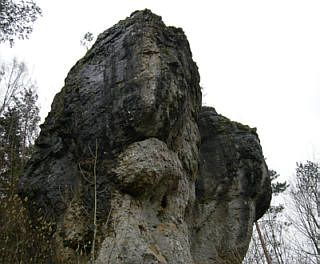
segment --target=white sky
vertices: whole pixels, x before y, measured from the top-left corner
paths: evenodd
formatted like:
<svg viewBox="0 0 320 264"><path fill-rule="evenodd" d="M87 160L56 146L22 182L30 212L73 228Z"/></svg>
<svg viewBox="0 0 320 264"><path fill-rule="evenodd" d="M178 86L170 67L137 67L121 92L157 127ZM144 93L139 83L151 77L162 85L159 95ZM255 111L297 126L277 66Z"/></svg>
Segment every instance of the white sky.
<svg viewBox="0 0 320 264"><path fill-rule="evenodd" d="M48 113L54 95L63 87L64 79L70 69L85 53L85 49L80 46L80 39L89 30L96 35L130 15L133 11L148 8L162 17L166 24L183 28L189 40L194 59L199 68L204 97L204 104L214 106L218 112L231 119L257 128L267 162L270 168L276 170L284 177L290 177L294 171L296 162L311 159L320 160L320 103L320 1L296 0L251 0L167 1L147 1L65 0L37 0L37 4L43 9L43 17L36 22L33 33L28 40L20 41L11 49L6 45L0 45L0 61L9 59L15 56L27 62L39 87L39 93L43 118Z"/></svg>

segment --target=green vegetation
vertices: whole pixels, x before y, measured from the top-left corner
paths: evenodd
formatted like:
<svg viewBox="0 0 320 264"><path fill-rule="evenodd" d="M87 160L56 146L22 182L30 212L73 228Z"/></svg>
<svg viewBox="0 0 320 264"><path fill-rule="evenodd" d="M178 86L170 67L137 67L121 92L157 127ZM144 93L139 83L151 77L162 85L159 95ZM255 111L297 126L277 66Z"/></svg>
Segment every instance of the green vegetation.
<svg viewBox="0 0 320 264"><path fill-rule="evenodd" d="M0 173L0 225L1 229L0 236L0 263L48 263L48 260L51 255L51 237L54 227L53 223L47 223L41 218L35 219L31 218L24 205L28 200L26 196L23 202L17 193L17 183L25 165L32 154L34 150L34 141L38 134L39 110L37 103L36 85L30 78L26 66L22 63L14 60L10 63L1 65L0 86Z"/></svg>

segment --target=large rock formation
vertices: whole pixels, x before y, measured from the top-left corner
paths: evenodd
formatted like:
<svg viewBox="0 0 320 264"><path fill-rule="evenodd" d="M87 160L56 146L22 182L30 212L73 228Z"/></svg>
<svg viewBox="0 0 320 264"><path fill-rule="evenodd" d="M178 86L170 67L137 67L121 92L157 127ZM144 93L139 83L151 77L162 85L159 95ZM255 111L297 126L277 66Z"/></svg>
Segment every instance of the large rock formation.
<svg viewBox="0 0 320 264"><path fill-rule="evenodd" d="M28 196L27 206L36 219L39 215L55 224L52 243L55 249L52 263L89 263L94 248L95 263L179 263L183 264L240 263L246 252L250 240L253 224L268 208L271 196L270 181L257 134L255 130L218 115L213 108L201 107L201 93L197 66L193 61L188 42L182 30L172 27L166 27L160 18L147 10L136 12L100 35L92 48L71 70L60 93L54 99L51 111L42 126L40 135L36 143L36 152L28 164L19 184L21 197Z"/></svg>

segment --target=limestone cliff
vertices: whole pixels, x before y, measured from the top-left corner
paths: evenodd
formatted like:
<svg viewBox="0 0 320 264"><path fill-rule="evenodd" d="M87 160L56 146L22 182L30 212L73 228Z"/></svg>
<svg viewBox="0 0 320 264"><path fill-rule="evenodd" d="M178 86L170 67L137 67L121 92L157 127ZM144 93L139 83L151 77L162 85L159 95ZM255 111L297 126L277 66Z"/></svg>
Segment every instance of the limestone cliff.
<svg viewBox="0 0 320 264"><path fill-rule="evenodd" d="M42 126L40 135L36 142L36 152L28 163L19 183L21 197L28 196L27 207L36 219L39 215L53 223L52 240L55 250L52 263L89 263L94 252L94 263L179 263L183 264L240 263L246 252L251 236L253 222L262 216L269 206L271 195L270 181L257 134L255 130L218 115L213 108L201 107L200 77L183 30L165 26L160 17L147 10L135 12L128 18L102 33L89 51L70 71L61 92L55 96L51 111Z"/></svg>

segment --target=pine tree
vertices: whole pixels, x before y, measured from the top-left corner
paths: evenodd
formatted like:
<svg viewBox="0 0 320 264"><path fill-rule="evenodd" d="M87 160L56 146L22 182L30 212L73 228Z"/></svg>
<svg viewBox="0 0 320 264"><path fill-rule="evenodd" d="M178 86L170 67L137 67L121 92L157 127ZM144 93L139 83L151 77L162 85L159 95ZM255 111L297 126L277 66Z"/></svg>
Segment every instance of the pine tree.
<svg viewBox="0 0 320 264"><path fill-rule="evenodd" d="M39 108L37 104L36 83L30 79L27 69L24 63L18 62L15 58L12 63L1 66L2 72L0 82L0 97L2 100L0 106L0 193L0 197L4 197L6 192L13 191L20 172L28 159L31 155L34 141L38 133L38 124L40 120L39 113Z"/></svg>
<svg viewBox="0 0 320 264"><path fill-rule="evenodd" d="M50 240L53 223L47 223L40 220L42 224L34 225L17 192L16 185L26 162L32 155L34 142L38 133L39 113L39 109L37 102L36 85L29 77L23 63L15 61L0 68L6 70L1 72L0 77L0 110L0 224L1 228L0 237L0 263L48 263L51 255L51 247ZM23 201L27 201L28 197Z"/></svg>

